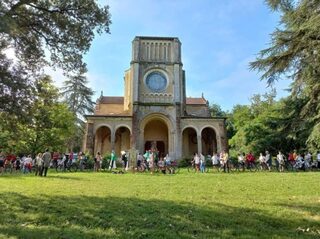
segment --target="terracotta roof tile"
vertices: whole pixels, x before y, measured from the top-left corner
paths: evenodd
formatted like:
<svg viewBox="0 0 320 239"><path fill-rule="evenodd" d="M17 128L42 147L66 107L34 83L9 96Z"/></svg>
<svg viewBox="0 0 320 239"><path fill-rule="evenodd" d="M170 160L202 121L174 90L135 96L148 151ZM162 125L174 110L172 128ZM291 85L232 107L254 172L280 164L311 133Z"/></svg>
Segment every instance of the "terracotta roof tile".
<svg viewBox="0 0 320 239"><path fill-rule="evenodd" d="M186 104L189 105L206 105L207 103L206 99L202 97L201 98L197 98L187 97L186 100Z"/></svg>
<svg viewBox="0 0 320 239"><path fill-rule="evenodd" d="M124 97L112 96L102 96L98 101L102 104L124 104Z"/></svg>

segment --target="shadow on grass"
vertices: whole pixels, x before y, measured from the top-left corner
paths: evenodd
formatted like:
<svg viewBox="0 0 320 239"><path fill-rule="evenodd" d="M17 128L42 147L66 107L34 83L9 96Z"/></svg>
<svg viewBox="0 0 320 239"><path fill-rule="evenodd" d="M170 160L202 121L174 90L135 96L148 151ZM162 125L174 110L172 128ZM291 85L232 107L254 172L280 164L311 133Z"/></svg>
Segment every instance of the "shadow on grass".
<svg viewBox="0 0 320 239"><path fill-rule="evenodd" d="M299 212L303 214L306 214L320 218L320 213L319 215L320 209L320 203L316 202L312 205L302 204L293 203L289 204L282 204L284 203L276 204L276 206L278 206L283 207L291 210ZM319 227L319 233L320 231L320 225ZM320 232L319 234L319 239L320 237Z"/></svg>
<svg viewBox="0 0 320 239"><path fill-rule="evenodd" d="M319 238L315 234L296 231L300 225L308 226L312 223L302 219L276 218L266 214L262 211L245 208L227 207L221 204L217 204L211 209L186 203L181 204L164 200L143 200L135 198L99 197L78 197L49 196L29 197L16 193L2 193L0 197L1 208L0 225L0 237L29 238Z"/></svg>
<svg viewBox="0 0 320 239"><path fill-rule="evenodd" d="M53 175L49 175L46 177L42 177L45 178L56 179L69 180L73 180L77 181L84 180L83 178L77 177L72 177L60 174L57 174Z"/></svg>

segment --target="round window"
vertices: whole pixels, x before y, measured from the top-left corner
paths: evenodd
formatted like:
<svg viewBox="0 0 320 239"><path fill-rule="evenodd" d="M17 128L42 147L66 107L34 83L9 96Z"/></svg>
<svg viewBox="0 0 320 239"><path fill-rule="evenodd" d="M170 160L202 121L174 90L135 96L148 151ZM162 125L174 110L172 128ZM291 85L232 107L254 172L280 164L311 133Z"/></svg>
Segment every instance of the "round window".
<svg viewBox="0 0 320 239"><path fill-rule="evenodd" d="M157 71L149 74L148 75L146 79L146 84L150 90L156 92L160 92L164 90L166 88L167 84L167 80L165 76L161 73Z"/></svg>

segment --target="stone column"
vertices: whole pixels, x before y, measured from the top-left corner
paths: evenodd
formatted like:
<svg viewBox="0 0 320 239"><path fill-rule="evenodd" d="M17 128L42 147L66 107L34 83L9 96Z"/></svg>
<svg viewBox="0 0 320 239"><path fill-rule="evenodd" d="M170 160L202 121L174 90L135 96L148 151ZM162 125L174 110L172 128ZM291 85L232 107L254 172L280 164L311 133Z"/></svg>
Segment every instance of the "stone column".
<svg viewBox="0 0 320 239"><path fill-rule="evenodd" d="M201 135L198 135L197 133L197 142L198 154L202 153L202 148Z"/></svg>
<svg viewBox="0 0 320 239"><path fill-rule="evenodd" d="M132 133L130 135L130 148L129 146L130 149L135 148L135 139Z"/></svg>
<svg viewBox="0 0 320 239"><path fill-rule="evenodd" d="M131 148L136 150L140 150L140 133L139 116L140 118L139 111L139 106L134 104L133 106L132 123L131 144Z"/></svg>
<svg viewBox="0 0 320 239"><path fill-rule="evenodd" d="M111 150L115 150L115 133L113 129L111 132Z"/></svg>
<svg viewBox="0 0 320 239"><path fill-rule="evenodd" d="M168 150L169 154L172 159L176 159L176 148L177 144L175 134L175 130L169 130L168 141L169 141Z"/></svg>

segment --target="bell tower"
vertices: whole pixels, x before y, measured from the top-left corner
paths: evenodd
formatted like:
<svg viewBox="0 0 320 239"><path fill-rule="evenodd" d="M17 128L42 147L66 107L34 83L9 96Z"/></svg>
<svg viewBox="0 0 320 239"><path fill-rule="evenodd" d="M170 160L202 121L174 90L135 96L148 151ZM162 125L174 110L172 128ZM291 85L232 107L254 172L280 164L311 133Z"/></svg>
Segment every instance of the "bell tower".
<svg viewBox="0 0 320 239"><path fill-rule="evenodd" d="M132 92L128 96L130 99L131 104L142 104L146 103L165 104L183 104L185 96L184 72L182 68L183 65L181 61L181 44L178 38L164 37L135 37L132 43L132 56L131 67L126 73L126 80L125 85L129 84Z"/></svg>
<svg viewBox="0 0 320 239"><path fill-rule="evenodd" d="M185 83L183 67L181 59L181 43L177 37L151 37L139 36L134 38L132 45L132 59L130 65L130 69L126 72L125 81L126 88L131 90L126 90L125 96L125 105L127 104L132 113L133 119L133 132L141 131L140 126L140 122L147 116L151 114L160 114L167 118L171 125L166 125L171 133L176 133L180 120L181 115L184 113L185 98ZM136 147L142 150L142 146L143 142L136 142L140 145ZM167 148L174 149L174 142L170 142L173 146Z"/></svg>

